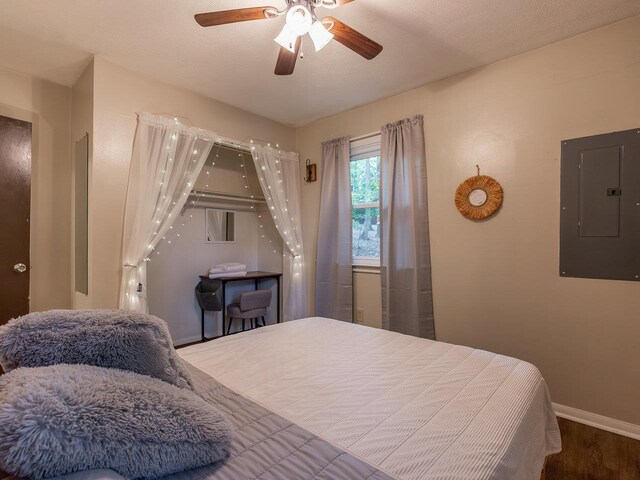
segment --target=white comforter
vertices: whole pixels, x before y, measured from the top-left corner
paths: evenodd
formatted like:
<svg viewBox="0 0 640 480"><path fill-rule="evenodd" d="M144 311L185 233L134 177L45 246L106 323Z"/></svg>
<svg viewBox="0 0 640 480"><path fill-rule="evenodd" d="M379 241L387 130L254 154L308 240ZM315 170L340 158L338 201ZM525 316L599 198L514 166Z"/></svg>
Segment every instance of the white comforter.
<svg viewBox="0 0 640 480"><path fill-rule="evenodd" d="M501 355L321 318L310 318L255 330L178 350L183 358L222 383L399 479L453 479L538 480L545 456L560 451L560 436L545 382L538 370L531 364Z"/></svg>

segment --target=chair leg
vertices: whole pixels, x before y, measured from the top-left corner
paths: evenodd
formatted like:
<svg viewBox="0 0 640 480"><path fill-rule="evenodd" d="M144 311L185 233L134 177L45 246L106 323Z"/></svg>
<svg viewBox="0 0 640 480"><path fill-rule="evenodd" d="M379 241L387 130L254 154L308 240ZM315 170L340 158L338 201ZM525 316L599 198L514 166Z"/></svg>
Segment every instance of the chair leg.
<svg viewBox="0 0 640 480"><path fill-rule="evenodd" d="M233 321L233 318L229 318L229 322L227 328L227 335L231 334L230 333L231 326Z"/></svg>
<svg viewBox="0 0 640 480"><path fill-rule="evenodd" d="M262 316L262 322L263 326L266 326L266 323L265 318L266 317Z"/></svg>
<svg viewBox="0 0 640 480"><path fill-rule="evenodd" d="M242 322L242 330L244 333L245 329L245 320L243 317Z"/></svg>

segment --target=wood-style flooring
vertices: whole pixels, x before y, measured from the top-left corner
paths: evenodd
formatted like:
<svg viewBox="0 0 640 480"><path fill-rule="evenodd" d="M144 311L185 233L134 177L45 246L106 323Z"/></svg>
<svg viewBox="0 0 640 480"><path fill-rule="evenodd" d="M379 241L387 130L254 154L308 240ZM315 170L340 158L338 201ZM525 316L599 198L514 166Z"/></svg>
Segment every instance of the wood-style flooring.
<svg viewBox="0 0 640 480"><path fill-rule="evenodd" d="M546 469L546 480L640 480L640 441L608 432L564 419L558 419L562 437L563 449L559 454L549 457Z"/></svg>

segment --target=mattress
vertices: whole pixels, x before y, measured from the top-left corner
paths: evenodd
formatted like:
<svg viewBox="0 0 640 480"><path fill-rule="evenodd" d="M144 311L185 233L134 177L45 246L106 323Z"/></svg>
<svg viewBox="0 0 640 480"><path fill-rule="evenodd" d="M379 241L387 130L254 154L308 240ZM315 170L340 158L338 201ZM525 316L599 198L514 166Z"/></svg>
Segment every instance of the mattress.
<svg viewBox="0 0 640 480"><path fill-rule="evenodd" d="M513 358L473 349L322 318L309 318L267 327L178 350L183 359L234 391L250 399L392 477L404 480L422 479L527 480L539 479L545 457L561 450L560 435L545 381L533 365Z"/></svg>

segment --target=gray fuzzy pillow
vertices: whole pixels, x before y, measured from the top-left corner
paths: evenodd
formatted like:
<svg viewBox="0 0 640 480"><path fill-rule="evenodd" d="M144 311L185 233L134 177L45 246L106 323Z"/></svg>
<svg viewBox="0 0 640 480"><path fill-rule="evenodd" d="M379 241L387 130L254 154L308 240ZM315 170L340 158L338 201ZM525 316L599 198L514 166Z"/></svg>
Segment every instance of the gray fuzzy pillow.
<svg viewBox="0 0 640 480"><path fill-rule="evenodd" d="M39 479L92 469L111 469L127 478L154 478L215 463L228 457L232 428L218 410L193 393L153 378L125 371L82 365L57 365L38 368L20 368L0 377L0 469L17 476Z"/></svg>
<svg viewBox="0 0 640 480"><path fill-rule="evenodd" d="M32 313L10 321L6 326L0 327L0 364L6 372L21 367L36 367L60 364L82 364L127 370L157 378L180 387L192 388L191 377L182 360L175 351L166 323L155 316L120 310L53 310L45 312Z"/></svg>

